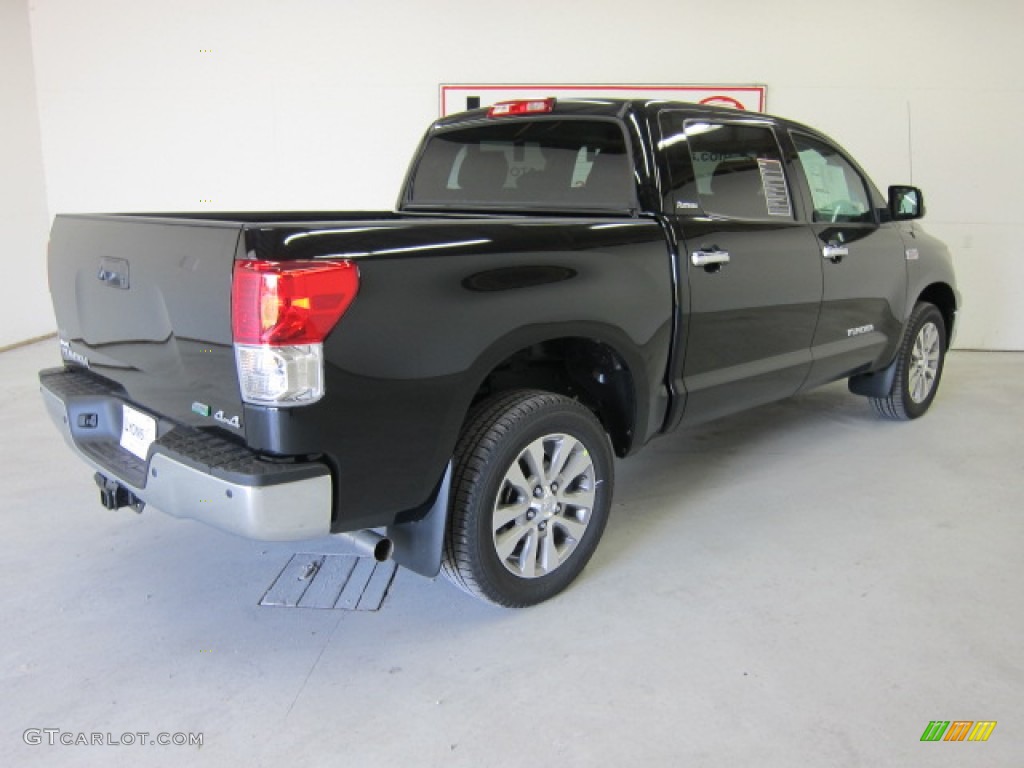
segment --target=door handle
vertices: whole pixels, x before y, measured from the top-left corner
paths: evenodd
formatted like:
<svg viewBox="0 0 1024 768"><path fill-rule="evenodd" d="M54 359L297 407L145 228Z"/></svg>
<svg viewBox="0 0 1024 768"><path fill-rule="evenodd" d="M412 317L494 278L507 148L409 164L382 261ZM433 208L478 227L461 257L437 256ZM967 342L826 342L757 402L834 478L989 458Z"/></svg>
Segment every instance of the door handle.
<svg viewBox="0 0 1024 768"><path fill-rule="evenodd" d="M823 258L831 261L834 263L838 263L845 257L849 255L849 249L847 246L835 245L825 245L823 248Z"/></svg>
<svg viewBox="0 0 1024 768"><path fill-rule="evenodd" d="M725 251L702 251L698 250L693 252L691 257L693 265L699 267L705 267L713 265L723 265L729 263L730 259L730 254Z"/></svg>

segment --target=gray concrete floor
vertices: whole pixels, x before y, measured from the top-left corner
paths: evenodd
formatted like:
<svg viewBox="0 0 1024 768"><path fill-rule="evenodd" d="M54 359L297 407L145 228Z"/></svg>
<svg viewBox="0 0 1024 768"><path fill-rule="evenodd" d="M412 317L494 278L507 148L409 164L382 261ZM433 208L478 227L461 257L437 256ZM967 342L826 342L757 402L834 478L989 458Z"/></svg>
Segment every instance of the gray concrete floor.
<svg viewBox="0 0 1024 768"><path fill-rule="evenodd" d="M614 514L597 555L579 581L559 598L533 609L511 612L476 602L441 580L432 582L401 570L381 611L373 613L258 606L265 590L294 552L348 552L337 538L296 545L253 543L158 513L108 512L99 507L89 471L66 449L45 415L36 391L35 370L58 362L55 341L0 354L3 507L0 566L0 677L0 760L4 765L495 766L1019 766L1024 758L1024 517L1021 513L1024 354L954 352L932 413L910 425L882 422L841 384L656 442L619 464ZM25 745L23 732L52 727L69 734L202 733L203 746ZM930 720L996 720L998 724L987 743L921 743Z"/></svg>

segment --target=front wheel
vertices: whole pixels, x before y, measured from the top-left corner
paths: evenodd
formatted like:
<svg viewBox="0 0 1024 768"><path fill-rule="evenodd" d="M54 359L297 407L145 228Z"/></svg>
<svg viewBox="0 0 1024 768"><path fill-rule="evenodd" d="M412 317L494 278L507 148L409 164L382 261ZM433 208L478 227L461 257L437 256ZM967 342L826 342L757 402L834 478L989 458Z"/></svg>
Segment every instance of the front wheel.
<svg viewBox="0 0 1024 768"><path fill-rule="evenodd" d="M890 391L887 396L880 398L871 398L875 408L880 414L893 419L906 420L919 417L927 411L935 396L941 379L947 346L945 322L942 315L933 304L922 302L916 305L908 323L908 331L902 342L896 361L896 371Z"/></svg>
<svg viewBox="0 0 1024 768"><path fill-rule="evenodd" d="M458 586L473 595L507 607L522 607L542 602L566 588L582 571L596 548L608 519L613 481L612 455L607 436L594 414L576 401L561 395L537 391L515 391L488 400L473 410L457 445L444 563L445 575Z"/></svg>

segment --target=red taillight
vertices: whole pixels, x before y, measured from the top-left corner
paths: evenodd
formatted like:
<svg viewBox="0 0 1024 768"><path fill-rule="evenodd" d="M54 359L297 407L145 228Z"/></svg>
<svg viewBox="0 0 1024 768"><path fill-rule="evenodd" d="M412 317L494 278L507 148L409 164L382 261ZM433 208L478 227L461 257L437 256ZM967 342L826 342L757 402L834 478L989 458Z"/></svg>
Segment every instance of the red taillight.
<svg viewBox="0 0 1024 768"><path fill-rule="evenodd" d="M529 114L548 113L553 111L556 98L550 97L543 99L519 100L499 102L490 107L487 117L511 116Z"/></svg>
<svg viewBox="0 0 1024 768"><path fill-rule="evenodd" d="M320 343L346 311L358 291L359 279L357 267L349 261L331 262L304 261L282 262L244 260L235 262L232 287L232 327L235 344L297 345Z"/></svg>

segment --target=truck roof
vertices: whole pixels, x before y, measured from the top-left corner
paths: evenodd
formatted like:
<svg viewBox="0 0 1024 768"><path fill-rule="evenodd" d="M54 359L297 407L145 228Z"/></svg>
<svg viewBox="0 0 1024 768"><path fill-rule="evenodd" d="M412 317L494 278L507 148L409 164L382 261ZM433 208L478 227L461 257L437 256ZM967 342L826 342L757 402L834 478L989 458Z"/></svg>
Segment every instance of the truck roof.
<svg viewBox="0 0 1024 768"><path fill-rule="evenodd" d="M660 99L582 98L569 98L551 97L554 102L553 108L542 115L531 115L523 117L532 117L557 115L588 116L622 118L630 112L650 113L669 107L693 109L719 118L737 117L746 115L778 120L781 119L764 113L745 112L733 108ZM484 107L448 115L439 119L433 124L435 128L442 128L464 123L488 118L490 107Z"/></svg>

